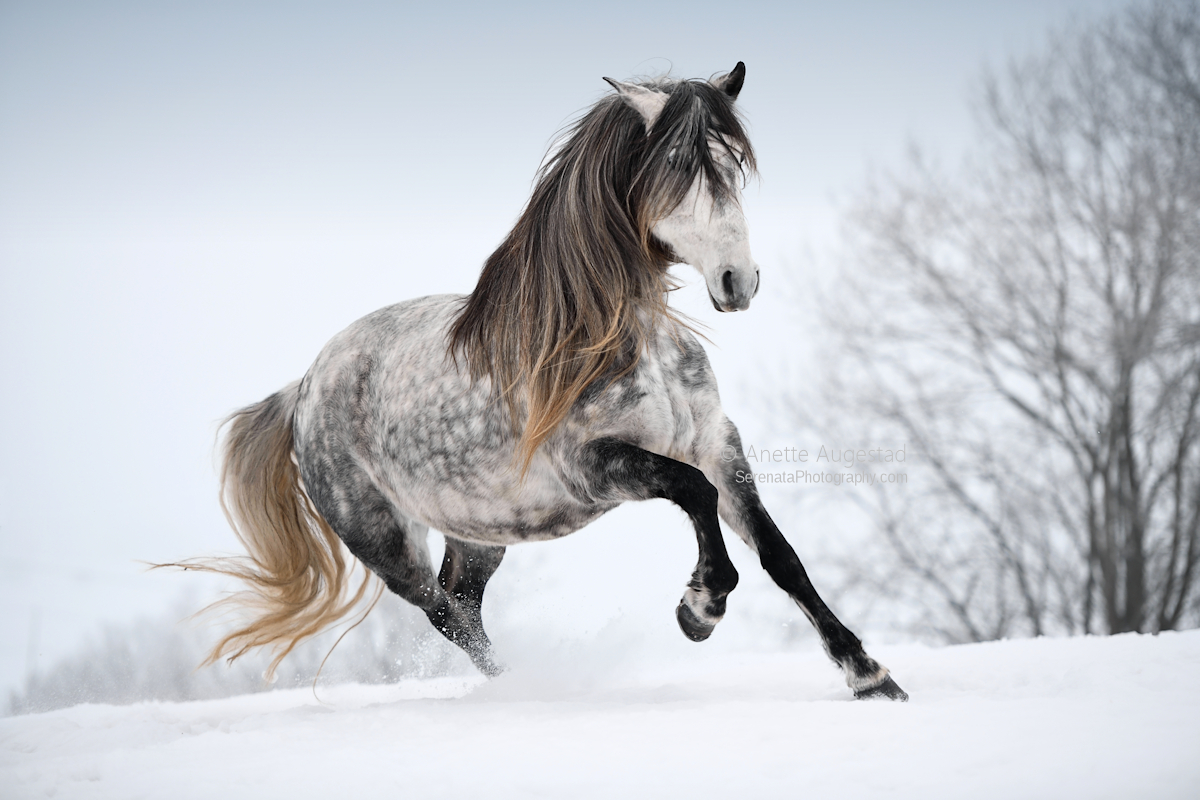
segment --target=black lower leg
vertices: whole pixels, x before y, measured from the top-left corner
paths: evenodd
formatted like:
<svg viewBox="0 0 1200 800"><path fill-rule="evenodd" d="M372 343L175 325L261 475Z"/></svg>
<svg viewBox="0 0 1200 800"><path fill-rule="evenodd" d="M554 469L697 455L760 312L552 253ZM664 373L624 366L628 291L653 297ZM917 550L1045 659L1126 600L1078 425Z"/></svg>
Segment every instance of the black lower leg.
<svg viewBox="0 0 1200 800"><path fill-rule="evenodd" d="M393 523L386 534L367 544L357 540L346 540L352 553L384 581L389 590L423 611L434 627L450 641L462 648L481 672L492 677L499 672L491 657L490 643L483 631L478 602L462 601L448 594L434 574L424 542L425 530L408 530ZM483 596L481 587L477 596Z"/></svg>
<svg viewBox="0 0 1200 800"><path fill-rule="evenodd" d="M438 576L439 583L448 594L466 606L480 608L486 584L500 565L506 551L506 547L483 545L459 540L448 537L441 569Z"/></svg>
<svg viewBox="0 0 1200 800"><path fill-rule="evenodd" d="M494 677L504 671L493 659L491 644L484 632L477 608L472 609L446 595L442 595L437 604L425 610L426 616L437 630L450 641L460 647L471 659L474 665L486 676Z"/></svg>
<svg viewBox="0 0 1200 800"><path fill-rule="evenodd" d="M762 565L774 582L789 594L818 631L827 654L843 669L848 684L857 697L883 696L906 701L907 696L890 677L886 669L866 653L860 640L840 622L818 594L798 556L779 530L763 506L753 483L739 477L752 472L742 452L741 442L736 430L730 422L725 443L726 450L737 454L734 459L721 458L720 466L715 469L716 479L721 488L721 515L758 554Z"/></svg>
<svg viewBox="0 0 1200 800"><path fill-rule="evenodd" d="M492 661L490 643L483 631L478 605L462 602L446 593L433 575L431 565L413 568L407 563L372 563L364 561L383 580L388 589L424 612L431 623L442 635L465 651L475 665L486 675L493 676L500 671Z"/></svg>
<svg viewBox="0 0 1200 800"><path fill-rule="evenodd" d="M480 545L447 538L444 558L438 580L446 595L446 602L426 612L433 625L450 640L464 649L479 669L486 675L494 676L503 670L493 659L491 644L483 628L481 608L484 591L487 582L497 569L505 553L505 547Z"/></svg>
<svg viewBox="0 0 1200 800"><path fill-rule="evenodd" d="M665 498L676 504L689 515L697 535L699 554L697 565L676 613L681 629L692 641L702 641L709 636L725 612L727 595L737 586L738 576L726 550L717 515L718 492L701 471L682 462L653 453L617 439L598 439L587 444L580 456L587 473L587 485L581 490L590 500L604 502Z"/></svg>
<svg viewBox="0 0 1200 800"><path fill-rule="evenodd" d="M860 640L840 622L818 594L799 558L765 510L760 506L749 509L754 541L762 565L774 582L789 594L816 628L829 657L843 669L849 685L858 698L881 696L904 700L909 698L889 676L886 669L866 653Z"/></svg>

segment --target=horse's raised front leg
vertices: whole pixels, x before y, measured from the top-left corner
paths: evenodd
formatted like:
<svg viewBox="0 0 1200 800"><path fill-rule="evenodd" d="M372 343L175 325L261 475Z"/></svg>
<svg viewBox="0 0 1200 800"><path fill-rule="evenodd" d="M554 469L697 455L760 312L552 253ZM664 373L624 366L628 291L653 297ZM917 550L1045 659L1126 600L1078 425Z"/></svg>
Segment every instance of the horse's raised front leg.
<svg viewBox="0 0 1200 800"><path fill-rule="evenodd" d="M789 594L815 627L830 658L843 669L848 684L858 698L884 697L905 702L909 697L894 681L885 667L866 654L859 639L841 623L817 593L796 553L777 527L763 506L753 482L745 477L752 473L743 453L740 437L732 423L728 423L728 429L720 456L705 463L706 471L715 478L720 490L719 512L722 519L758 554L760 562L775 583Z"/></svg>
<svg viewBox="0 0 1200 800"><path fill-rule="evenodd" d="M595 502L615 502L664 498L676 504L688 514L696 531L699 549L698 563L676 613L681 630L693 641L703 641L708 637L725 613L727 596L737 585L738 575L729 558L722 536L717 515L718 492L701 471L685 463L653 453L617 439L605 438L591 441L583 447L581 460L587 485L582 491Z"/></svg>

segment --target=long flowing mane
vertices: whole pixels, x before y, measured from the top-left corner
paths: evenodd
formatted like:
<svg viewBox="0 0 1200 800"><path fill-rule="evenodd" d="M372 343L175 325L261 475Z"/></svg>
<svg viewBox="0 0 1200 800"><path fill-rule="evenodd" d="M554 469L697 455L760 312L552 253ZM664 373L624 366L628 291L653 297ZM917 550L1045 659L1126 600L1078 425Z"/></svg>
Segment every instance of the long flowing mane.
<svg viewBox="0 0 1200 800"><path fill-rule="evenodd" d="M754 154L730 97L705 81L663 80L642 84L669 96L648 133L642 116L616 94L602 99L565 132L540 171L530 200L511 232L486 262L474 292L466 299L450 331L449 350L453 358L463 357L474 380L490 376L495 391L505 401L521 434L516 455L523 471L542 442L558 427L587 386L599 380L616 380L635 368L651 334L661 323L684 324L667 305L667 292L674 287L667 268L678 259L651 235L653 225L676 209L698 176L719 202L734 195L734 182L755 169ZM735 149L743 166L743 176L731 175L714 160L712 146Z"/></svg>

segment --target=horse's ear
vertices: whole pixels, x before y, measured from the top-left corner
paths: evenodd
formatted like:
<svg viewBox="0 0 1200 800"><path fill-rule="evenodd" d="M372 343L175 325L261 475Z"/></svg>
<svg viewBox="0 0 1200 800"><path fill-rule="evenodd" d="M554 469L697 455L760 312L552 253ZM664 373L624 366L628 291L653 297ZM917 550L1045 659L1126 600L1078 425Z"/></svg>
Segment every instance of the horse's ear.
<svg viewBox="0 0 1200 800"><path fill-rule="evenodd" d="M739 61L732 71L713 80L711 82L714 87L724 92L732 100L736 100L743 86L745 77L745 66L743 62Z"/></svg>
<svg viewBox="0 0 1200 800"><path fill-rule="evenodd" d="M623 100L642 115L648 132L665 106L668 97L666 93L646 88L635 84L626 83L605 77L603 79L614 87Z"/></svg>

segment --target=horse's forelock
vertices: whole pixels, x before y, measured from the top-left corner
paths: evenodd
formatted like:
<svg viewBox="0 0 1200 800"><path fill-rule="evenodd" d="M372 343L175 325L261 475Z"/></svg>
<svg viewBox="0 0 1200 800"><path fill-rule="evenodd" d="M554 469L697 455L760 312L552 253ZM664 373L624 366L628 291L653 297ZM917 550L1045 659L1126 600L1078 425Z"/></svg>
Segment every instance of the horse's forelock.
<svg viewBox="0 0 1200 800"><path fill-rule="evenodd" d="M670 212L686 195L697 177L704 176L708 190L720 201L736 194L735 177L719 166L714 157L713 148L724 148L739 159L740 177L743 181L756 170L755 155L733 102L722 92L704 81L679 81L657 87L669 93L669 98L648 136L646 157L642 167L641 181L645 187L647 205L651 210L650 225L660 216Z"/></svg>

